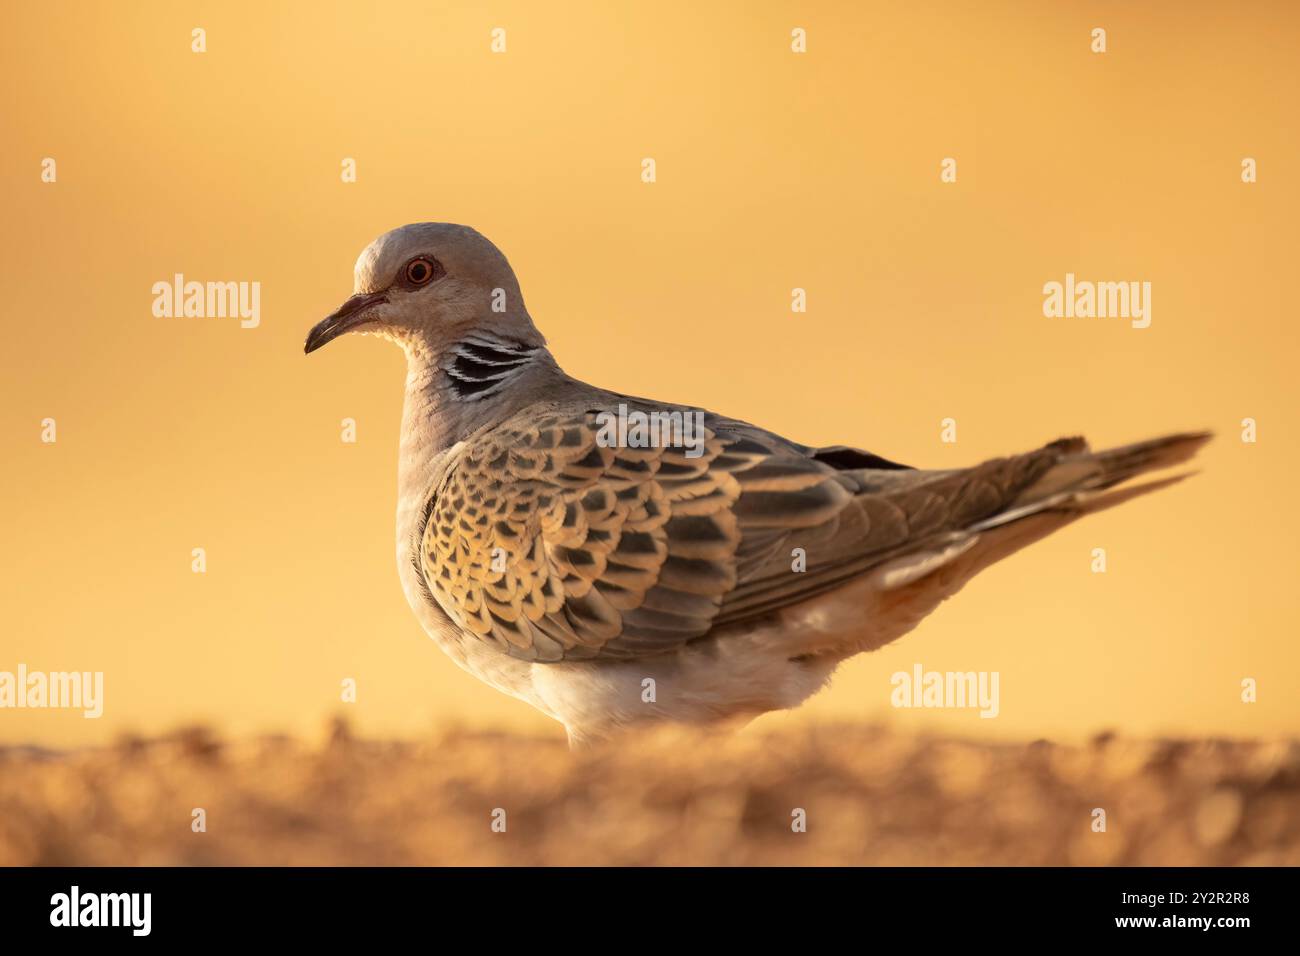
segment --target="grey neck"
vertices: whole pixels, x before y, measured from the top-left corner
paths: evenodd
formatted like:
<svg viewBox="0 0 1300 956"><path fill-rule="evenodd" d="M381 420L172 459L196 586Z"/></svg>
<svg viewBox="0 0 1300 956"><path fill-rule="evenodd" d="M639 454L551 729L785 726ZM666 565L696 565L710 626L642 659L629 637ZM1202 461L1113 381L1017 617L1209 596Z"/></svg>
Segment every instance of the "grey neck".
<svg viewBox="0 0 1300 956"><path fill-rule="evenodd" d="M434 353L423 349L408 349L408 366L402 428L402 445L418 446L425 454L442 452L483 426L502 420L523 405L538 385L564 377L547 348L474 333Z"/></svg>
<svg viewBox="0 0 1300 956"><path fill-rule="evenodd" d="M399 450L398 526L400 535L410 532L431 491L431 486L448 450L481 428L502 421L566 377L544 346L532 346L475 333L438 350L407 346L408 367Z"/></svg>

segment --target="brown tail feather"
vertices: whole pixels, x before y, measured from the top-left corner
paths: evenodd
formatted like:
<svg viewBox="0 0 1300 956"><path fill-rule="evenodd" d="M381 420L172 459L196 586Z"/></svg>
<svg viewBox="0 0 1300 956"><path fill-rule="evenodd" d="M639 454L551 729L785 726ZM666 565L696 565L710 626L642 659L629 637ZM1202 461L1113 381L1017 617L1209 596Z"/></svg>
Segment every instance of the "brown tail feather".
<svg viewBox="0 0 1300 956"><path fill-rule="evenodd" d="M1017 497L1015 505L1026 505L1047 501L1063 494L1092 492L1110 488L1145 472L1168 468L1189 460L1213 436L1208 432L1176 434L1095 452L1088 451L1086 444L1077 439L1052 444L1067 449L1061 460Z"/></svg>
<svg viewBox="0 0 1300 956"><path fill-rule="evenodd" d="M1171 467L1189 460L1213 437L1208 431L1172 435L1098 452L1094 456L1105 470L1105 483L1099 487L1108 487L1144 472Z"/></svg>
<svg viewBox="0 0 1300 956"><path fill-rule="evenodd" d="M1185 480L1190 472L1123 487L1114 487L1140 473L1162 469L1185 462L1212 437L1209 432L1173 435L1093 453L1081 439L1063 439L1047 447L1064 453L1061 462L1051 468L1009 508L965 530L974 536L974 546L952 546L946 554L912 555L881 567L879 579L886 589L909 585L924 589L924 581L942 578L944 586L928 596L934 604L956 592L966 581L986 568L1088 514L1095 513Z"/></svg>

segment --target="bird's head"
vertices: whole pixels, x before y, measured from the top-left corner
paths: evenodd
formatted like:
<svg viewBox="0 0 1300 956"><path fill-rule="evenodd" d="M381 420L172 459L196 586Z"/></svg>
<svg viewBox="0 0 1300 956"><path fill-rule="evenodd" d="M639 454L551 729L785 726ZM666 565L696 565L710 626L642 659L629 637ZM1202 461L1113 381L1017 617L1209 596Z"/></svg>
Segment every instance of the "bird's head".
<svg viewBox="0 0 1300 956"><path fill-rule="evenodd" d="M304 347L308 354L349 331L371 332L396 341L409 351L435 351L473 331L483 331L534 347L545 343L527 314L515 275L504 255L490 241L468 226L445 223L414 223L397 228L375 239L359 256L354 271L354 295L310 331Z"/></svg>

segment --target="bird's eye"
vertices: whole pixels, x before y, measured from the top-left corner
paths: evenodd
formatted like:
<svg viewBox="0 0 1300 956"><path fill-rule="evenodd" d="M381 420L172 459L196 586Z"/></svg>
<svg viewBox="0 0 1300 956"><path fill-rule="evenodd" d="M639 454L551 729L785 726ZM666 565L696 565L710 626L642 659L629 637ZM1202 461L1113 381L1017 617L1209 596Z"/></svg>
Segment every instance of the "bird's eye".
<svg viewBox="0 0 1300 956"><path fill-rule="evenodd" d="M406 265L406 277L409 282L417 286L426 284L436 276L437 270L434 263L425 258L416 258Z"/></svg>

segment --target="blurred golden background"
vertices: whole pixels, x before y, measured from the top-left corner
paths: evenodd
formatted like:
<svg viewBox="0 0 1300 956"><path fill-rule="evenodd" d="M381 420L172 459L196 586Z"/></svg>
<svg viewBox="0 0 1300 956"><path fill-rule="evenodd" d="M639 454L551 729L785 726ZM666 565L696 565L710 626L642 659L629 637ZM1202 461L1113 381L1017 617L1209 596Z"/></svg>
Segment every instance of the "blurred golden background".
<svg viewBox="0 0 1300 956"><path fill-rule="evenodd" d="M1266 736L1300 731L1300 588L1296 587L1295 297L1300 10L1290 4L661 3L7 3L0 38L4 82L4 348L0 669L104 671L105 711L0 710L0 743L94 744L198 721L233 734L313 733L340 710L361 734L410 737L440 726L506 727L561 739L561 727L460 672L419 629L397 586L393 529L403 356L375 339L352 339L305 359L305 331L350 294L354 257L377 234L408 221L445 220L475 225L511 258L534 318L569 373L622 391L707 406L813 444L850 443L917 466L960 466L1082 432L1098 447L1196 426L1218 431L1194 481L1080 523L993 569L897 645L843 667L833 686L797 712L763 717L755 733L812 721L872 721L979 738L1081 737L1108 726L1135 734ZM928 670L998 670L1002 712L891 710L889 676L918 662ZM1084 279L1151 281L1152 323L1043 317L1041 286L1070 272ZM173 277L261 282L261 322L153 317L151 286ZM956 418L959 441L940 443L940 421ZM1260 423L1257 444L1239 440L1244 417ZM944 157L958 160L957 183L939 182ZM1258 160L1258 183L1241 182L1242 158ZM1245 677L1258 680L1259 703L1240 702ZM807 289L807 313L791 314L792 288ZM1107 29L1107 53L1090 52L1092 28ZM340 441L341 419L357 420L358 442ZM57 420L57 443L41 443L42 419ZM343 679L357 680L356 703L339 702ZM793 28L807 30L807 53L791 52ZM195 547L207 549L207 573L190 571ZM1107 573L1090 571L1095 547L1107 549ZM640 181L644 157L656 159L657 183ZM494 27L506 29L506 53L490 51ZM43 158L57 161L57 182L41 182ZM207 52L191 52L193 28L206 30ZM341 162L356 159L357 182L341 182Z"/></svg>
<svg viewBox="0 0 1300 956"><path fill-rule="evenodd" d="M0 866L33 865L1111 865L1179 866L1300 865L1300 746L1294 741L1143 740L1102 734L1083 744L978 742L936 738L857 723L776 727L731 737L663 727L571 753L557 735L454 730L410 740L357 740L341 724L317 747L277 735L223 742L199 727L50 758L0 747Z"/></svg>

